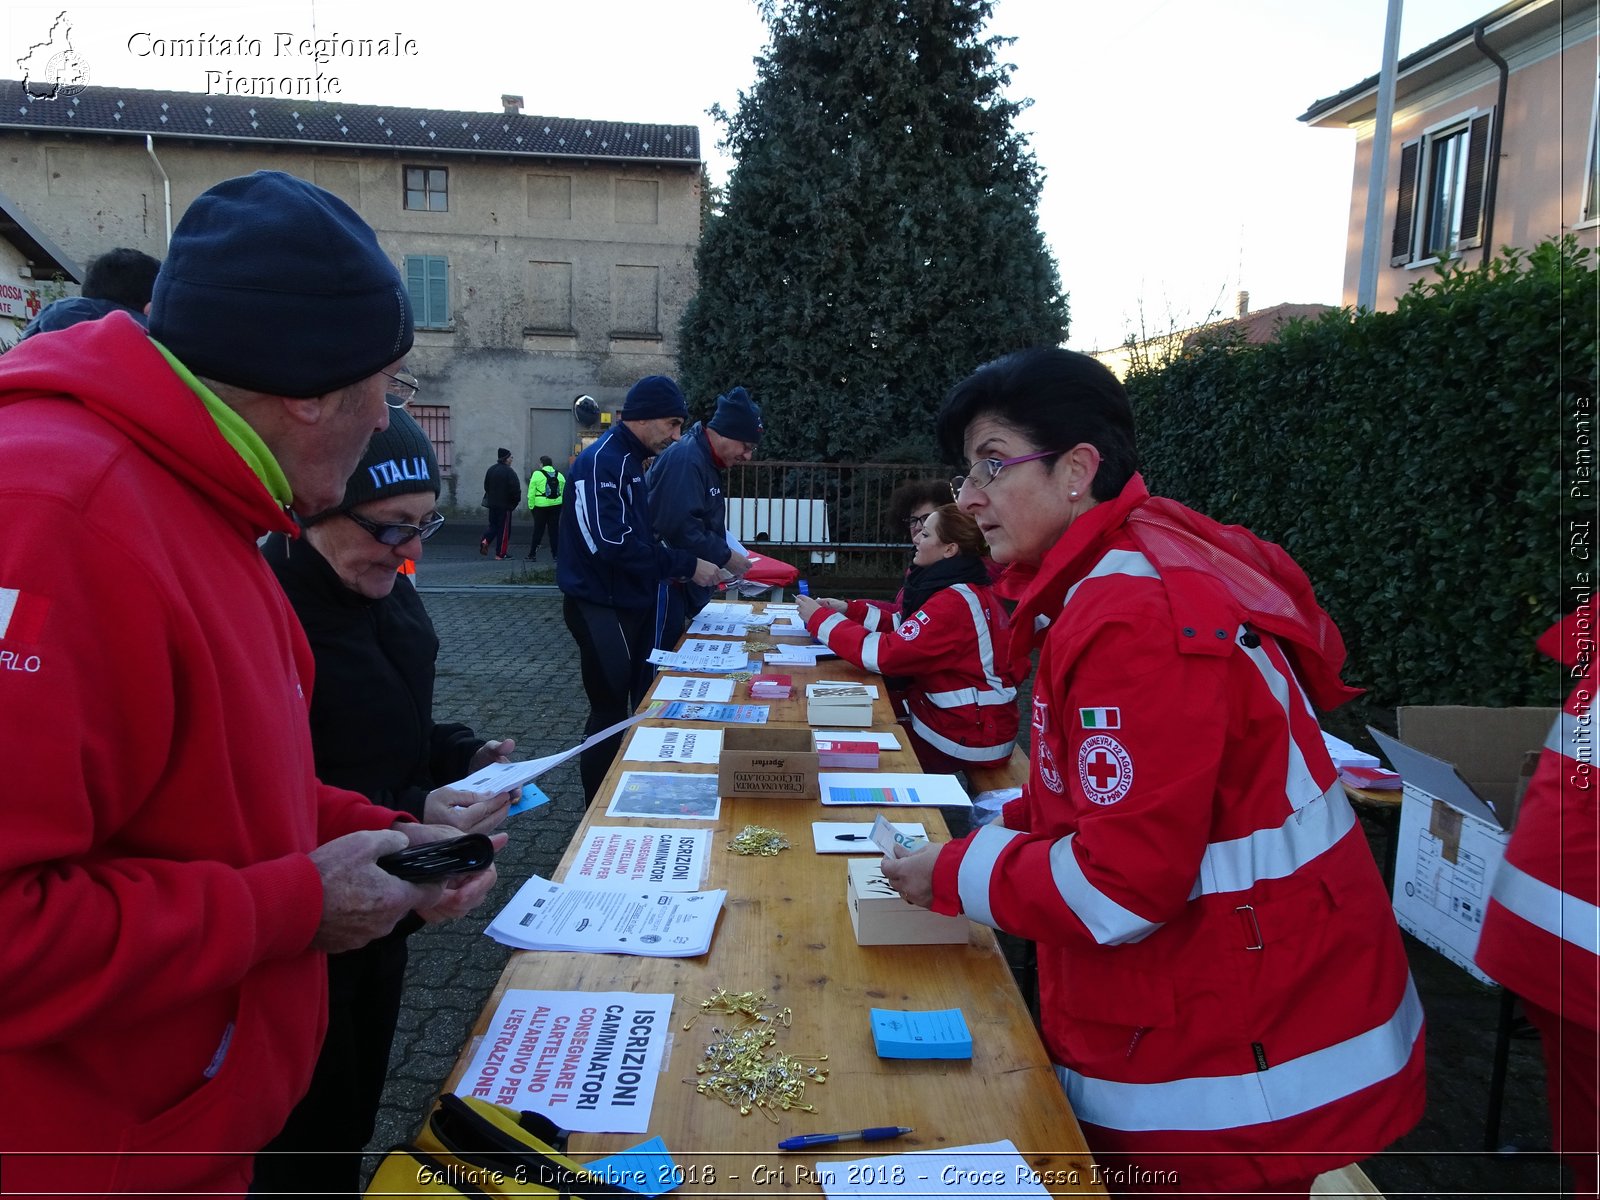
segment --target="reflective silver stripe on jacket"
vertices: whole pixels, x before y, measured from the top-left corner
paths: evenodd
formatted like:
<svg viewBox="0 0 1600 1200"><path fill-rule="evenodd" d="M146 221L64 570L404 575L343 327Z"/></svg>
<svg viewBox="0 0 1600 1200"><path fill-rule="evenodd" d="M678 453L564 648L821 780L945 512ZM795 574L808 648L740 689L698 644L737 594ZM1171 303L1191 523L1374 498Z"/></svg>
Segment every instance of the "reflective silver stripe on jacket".
<svg viewBox="0 0 1600 1200"><path fill-rule="evenodd" d="M1069 834L1052 842L1049 854L1053 881L1062 900L1084 924L1097 943L1104 945L1115 945L1142 940L1162 927L1162 923L1149 921L1125 908L1093 886L1084 873L1072 848L1076 834Z"/></svg>
<svg viewBox="0 0 1600 1200"><path fill-rule="evenodd" d="M1297 679L1279 669L1267 653L1264 637L1253 647L1240 643L1244 653L1257 668L1272 695L1282 709L1288 743L1287 760L1281 766L1285 777L1284 793L1291 807L1298 810L1324 795L1324 787L1318 784L1294 735L1291 706L1315 722L1315 715ZM1249 631L1241 625L1235 635L1236 639Z"/></svg>
<svg viewBox="0 0 1600 1200"><path fill-rule="evenodd" d="M1057 1075L1076 1115L1084 1122L1122 1131L1223 1130L1287 1119L1333 1103L1394 1076L1406 1066L1423 1027L1423 1011L1409 974L1404 995L1394 1014L1381 1025L1334 1045L1270 1066L1267 1070L1234 1075L1198 1077L1155 1083L1127 1083L1091 1078L1058 1065Z"/></svg>
<svg viewBox="0 0 1600 1200"><path fill-rule="evenodd" d="M1600 956L1600 908L1526 873L1508 861L1502 861L1491 886L1492 897L1517 916L1556 937L1592 955Z"/></svg>
<svg viewBox="0 0 1600 1200"><path fill-rule="evenodd" d="M875 673L879 673L878 658L879 634L869 634L862 643L861 651L864 668ZM829 637L832 632L849 619L844 614L833 612L819 626L816 636L818 640L825 644L829 644Z"/></svg>
<svg viewBox="0 0 1600 1200"><path fill-rule="evenodd" d="M1287 878L1338 843L1356 825L1356 817L1340 784L1336 783L1315 801L1290 814L1281 826L1257 831L1236 839L1211 843L1205 850L1190 900L1206 894L1246 891L1261 880Z"/></svg>
<svg viewBox="0 0 1600 1200"><path fill-rule="evenodd" d="M588 488L583 480L575 478L572 482L574 496L577 524L586 546L591 555L598 553L598 545L590 528L588 513L587 494Z"/></svg>
<svg viewBox="0 0 1600 1200"><path fill-rule="evenodd" d="M1106 553L1085 576L1069 588L1063 601L1063 608L1070 603L1077 590L1090 579L1119 575L1152 578L1159 578L1159 573L1143 554L1137 551L1111 550Z"/></svg>
<svg viewBox="0 0 1600 1200"><path fill-rule="evenodd" d="M1015 698L1015 691L1006 687L997 670L990 628L982 602L969 584L957 584L950 589L963 599L966 604L975 629L979 661L990 692L1005 692L1011 698Z"/></svg>
<svg viewBox="0 0 1600 1200"><path fill-rule="evenodd" d="M1019 836L1019 832L992 823L982 827L974 834L958 869L957 885L959 898L966 915L973 920L997 929L990 905L990 883L998 857L1012 838Z"/></svg>
<svg viewBox="0 0 1600 1200"><path fill-rule="evenodd" d="M985 762L1008 758L1014 747L1014 738L993 746L969 746L953 741L929 727L913 710L910 714L910 725L922 739L951 757L971 762Z"/></svg>
<svg viewBox="0 0 1600 1200"><path fill-rule="evenodd" d="M952 709L970 705L975 706L997 706L1015 703L1017 694L1015 688L1003 688L996 691L980 691L974 688L969 687L947 691L924 693L925 698L935 707L943 709Z"/></svg>
<svg viewBox="0 0 1600 1200"><path fill-rule="evenodd" d="M883 618L889 615L883 610L869 603L863 617L862 623L866 629L870 631L879 629Z"/></svg>
<svg viewBox="0 0 1600 1200"><path fill-rule="evenodd" d="M1559 714L1548 733L1544 748L1579 763L1587 764L1592 767L1596 761L1594 740L1595 732L1591 717L1592 708L1577 714L1563 712Z"/></svg>

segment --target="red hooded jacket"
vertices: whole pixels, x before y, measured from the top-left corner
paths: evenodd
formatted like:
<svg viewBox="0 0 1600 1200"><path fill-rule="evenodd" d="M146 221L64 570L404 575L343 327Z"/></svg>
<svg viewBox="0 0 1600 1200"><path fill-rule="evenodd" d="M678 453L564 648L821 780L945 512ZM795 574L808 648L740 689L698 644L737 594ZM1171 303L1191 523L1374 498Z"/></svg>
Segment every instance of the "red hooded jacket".
<svg viewBox="0 0 1600 1200"><path fill-rule="evenodd" d="M308 1083L326 1019L324 956L309 947L321 921L322 885L307 852L339 834L389 826L397 814L315 780L307 719L313 660L290 606L255 545L260 534L294 526L135 321L119 315L30 339L0 358L0 750L7 782L0 792L0 970L5 983L0 1068L8 1115L0 1127L7 1190L58 1193L243 1191L254 1151L272 1137Z"/></svg>

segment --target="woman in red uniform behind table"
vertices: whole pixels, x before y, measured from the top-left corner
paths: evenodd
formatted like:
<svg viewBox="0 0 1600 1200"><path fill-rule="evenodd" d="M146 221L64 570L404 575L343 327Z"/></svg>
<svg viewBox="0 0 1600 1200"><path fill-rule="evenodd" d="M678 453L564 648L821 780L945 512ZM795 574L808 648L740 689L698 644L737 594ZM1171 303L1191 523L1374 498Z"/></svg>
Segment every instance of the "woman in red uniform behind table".
<svg viewBox="0 0 1600 1200"><path fill-rule="evenodd" d="M1116 1195L1308 1194L1314 1176L1378 1151L1417 1122L1424 1102L1423 1015L1380 875L1323 744L1312 704L1332 708L1355 694L1339 682L1344 645L1303 573L1282 549L1148 492L1138 473L1131 408L1120 383L1092 358L1051 347L991 362L953 390L938 419L945 450L973 463L958 492L1018 594L1009 653L1018 665L1037 647L1027 788L994 822L963 839L883 862L883 872L906 900L1037 941L1042 1036L1107 1187Z"/></svg>
<svg viewBox="0 0 1600 1200"><path fill-rule="evenodd" d="M899 613L889 613L866 601L852 601L840 612L808 596L798 598L799 613L810 632L846 661L885 676L897 705L903 697L912 745L924 770L944 772L1005 763L1012 751L1018 727L1016 675L1002 653L1008 639L1008 621L989 584L983 539L972 517L947 504L928 515L913 536L916 551L902 591Z"/></svg>

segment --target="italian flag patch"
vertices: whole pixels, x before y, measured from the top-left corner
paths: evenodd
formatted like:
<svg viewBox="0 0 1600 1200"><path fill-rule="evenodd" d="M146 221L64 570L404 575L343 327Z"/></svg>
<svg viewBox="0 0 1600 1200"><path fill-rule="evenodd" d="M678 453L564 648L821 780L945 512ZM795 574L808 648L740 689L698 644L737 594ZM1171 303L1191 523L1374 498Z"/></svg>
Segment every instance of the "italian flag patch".
<svg viewBox="0 0 1600 1200"><path fill-rule="evenodd" d="M51 603L47 598L15 589L0 588L0 640L11 640L26 643L36 642L41 632L44 620Z"/></svg>
<svg viewBox="0 0 1600 1200"><path fill-rule="evenodd" d="M1083 708L1079 710L1082 727L1086 729L1120 729L1120 709L1116 707L1108 708Z"/></svg>

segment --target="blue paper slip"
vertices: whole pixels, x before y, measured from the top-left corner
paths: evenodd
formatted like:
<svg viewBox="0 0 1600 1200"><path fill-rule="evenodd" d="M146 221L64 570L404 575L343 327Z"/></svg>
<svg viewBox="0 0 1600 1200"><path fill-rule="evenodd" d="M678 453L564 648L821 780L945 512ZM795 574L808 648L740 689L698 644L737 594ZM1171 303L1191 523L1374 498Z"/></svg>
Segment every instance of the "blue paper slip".
<svg viewBox="0 0 1600 1200"><path fill-rule="evenodd" d="M622 1187L647 1197L655 1197L672 1190L684 1180L684 1173L674 1162L661 1137L657 1136L624 1151L583 1165L585 1170L609 1184Z"/></svg>
<svg viewBox="0 0 1600 1200"><path fill-rule="evenodd" d="M509 807L507 814L509 818L550 803L550 798L532 782L522 788L519 798Z"/></svg>
<svg viewBox="0 0 1600 1200"><path fill-rule="evenodd" d="M970 1059L972 1055L971 1037L960 1009L936 1010L919 1012L871 1008L870 1013L872 1032L877 1053L884 1058L927 1059Z"/></svg>
<svg viewBox="0 0 1600 1200"><path fill-rule="evenodd" d="M645 712L649 717L673 720L698 720L722 723L753 724L764 724L768 721L769 705L704 703L680 701L658 701L652 703Z"/></svg>

